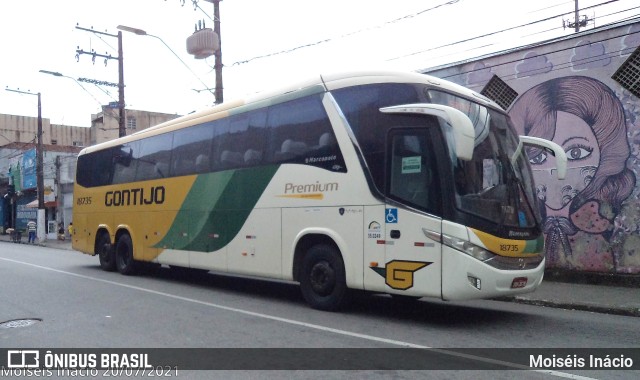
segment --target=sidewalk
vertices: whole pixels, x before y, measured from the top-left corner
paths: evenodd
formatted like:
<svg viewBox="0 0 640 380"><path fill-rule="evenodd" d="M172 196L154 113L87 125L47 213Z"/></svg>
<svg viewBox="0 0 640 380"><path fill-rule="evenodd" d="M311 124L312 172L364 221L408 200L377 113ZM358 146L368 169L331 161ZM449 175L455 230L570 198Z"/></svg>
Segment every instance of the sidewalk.
<svg viewBox="0 0 640 380"><path fill-rule="evenodd" d="M63 241L51 239L47 239L42 243L36 243L36 245L53 248L61 249L72 250L70 238ZM7 234L0 234L0 244L6 243L17 244L12 242L10 236ZM28 238L26 234L23 234L21 240L21 244L27 245Z"/></svg>
<svg viewBox="0 0 640 380"><path fill-rule="evenodd" d="M620 315L640 317L640 275L612 275L589 273L561 272L549 269L545 274L545 278L540 287L533 293L526 294L513 297L504 297L497 300L501 301L515 302L533 305ZM71 241L47 240L41 246L59 249L71 250ZM6 244L18 244L11 242L9 235L0 235L0 249ZM22 238L22 244L26 244L26 238Z"/></svg>
<svg viewBox="0 0 640 380"><path fill-rule="evenodd" d="M640 317L640 276L609 276L574 273L570 274L547 271L543 282L535 292L512 297L505 297L499 300L509 301L533 305L620 315Z"/></svg>

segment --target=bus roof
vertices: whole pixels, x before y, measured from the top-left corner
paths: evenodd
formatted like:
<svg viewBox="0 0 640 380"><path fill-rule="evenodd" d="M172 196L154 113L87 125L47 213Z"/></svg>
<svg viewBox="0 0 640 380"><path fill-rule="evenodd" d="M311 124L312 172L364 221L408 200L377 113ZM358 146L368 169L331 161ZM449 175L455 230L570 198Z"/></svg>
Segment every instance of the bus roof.
<svg viewBox="0 0 640 380"><path fill-rule="evenodd" d="M228 101L218 105L177 118L126 136L84 148L78 155L81 155L145 137L159 134L182 128L190 125L207 122L252 109L282 102L307 95L353 86L376 83L423 83L432 85L446 90L464 95L493 108L500 109L498 105L486 97L472 90L454 83L425 74L415 72L397 71L352 71L346 72L320 74L274 90L262 92L242 98Z"/></svg>

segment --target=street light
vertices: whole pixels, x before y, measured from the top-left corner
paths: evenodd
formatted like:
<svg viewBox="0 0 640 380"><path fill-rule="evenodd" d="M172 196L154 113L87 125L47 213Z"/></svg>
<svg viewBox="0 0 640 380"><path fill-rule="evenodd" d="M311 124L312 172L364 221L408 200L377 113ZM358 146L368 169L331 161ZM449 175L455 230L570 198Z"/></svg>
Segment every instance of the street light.
<svg viewBox="0 0 640 380"><path fill-rule="evenodd" d="M147 33L146 31L138 28L128 27L129 26L118 25L117 29L128 32L138 35L143 36L149 36L157 39L161 41L173 54L198 80L202 84L203 84L210 93L215 96L215 94L211 90L200 78L185 62L181 59L169 45L167 45L163 39L155 35Z"/></svg>
<svg viewBox="0 0 640 380"><path fill-rule="evenodd" d="M38 96L37 106L38 110L37 127L36 167L36 179L38 208L37 215L37 235L38 241L43 242L45 235L45 218L44 195L43 163L43 153L42 130L41 98L41 93L33 93L16 89L12 89L6 88L6 91L14 92L22 94Z"/></svg>
<svg viewBox="0 0 640 380"><path fill-rule="evenodd" d="M74 78L69 76L64 75L58 72L55 72L47 70L39 70L40 73L48 74L54 76L67 78L73 80L77 84L87 93L101 106L102 105L98 99L92 94Z"/></svg>

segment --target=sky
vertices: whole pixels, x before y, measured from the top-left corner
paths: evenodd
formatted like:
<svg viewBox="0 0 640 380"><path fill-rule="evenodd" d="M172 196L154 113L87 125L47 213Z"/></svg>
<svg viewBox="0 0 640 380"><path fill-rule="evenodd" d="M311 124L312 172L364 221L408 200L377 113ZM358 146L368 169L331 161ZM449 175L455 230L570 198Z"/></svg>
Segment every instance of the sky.
<svg viewBox="0 0 640 380"><path fill-rule="evenodd" d="M223 0L220 4L222 71L225 102L325 72L379 68L414 71L488 54L573 33L573 29L562 29L562 19L573 21L574 0L545 0L529 1L493 0ZM42 116L54 124L90 127L92 114L100 112L100 105L118 100L117 88L75 81L83 78L118 83L118 61L99 58L93 63L90 55L75 56L78 49L118 57L118 38L79 30L76 26L116 35L120 25L141 29L157 38L122 32L126 108L182 115L211 106L216 98L205 87L215 87L214 58L196 59L186 52L186 40L200 20L207 27L213 27L213 3L201 0L167 0L4 0L0 6L0 86L41 94ZM581 14L595 19L587 29L640 15L640 4L635 0L580 0ZM37 117L37 97L0 90L0 113ZM64 77L42 74L40 70L60 72Z"/></svg>

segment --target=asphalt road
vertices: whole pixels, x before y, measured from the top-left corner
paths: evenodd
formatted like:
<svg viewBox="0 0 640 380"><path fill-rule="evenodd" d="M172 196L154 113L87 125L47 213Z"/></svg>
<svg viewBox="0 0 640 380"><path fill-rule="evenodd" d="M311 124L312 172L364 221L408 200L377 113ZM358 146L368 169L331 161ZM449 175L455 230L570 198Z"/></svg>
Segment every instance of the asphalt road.
<svg viewBox="0 0 640 380"><path fill-rule="evenodd" d="M180 277L165 267L147 271L137 276L125 276L100 270L97 258L70 251L24 245L2 244L0 248L0 322L18 319L33 319L38 321L29 327L0 329L0 348L76 348L80 347L129 348L395 348L403 347L441 348L446 356L459 348L636 348L640 346L640 318L574 311L495 301L452 303L424 299L408 306L395 302L386 296L359 295L342 313L330 313L313 310L306 305L296 284L208 274L191 278ZM639 371L601 371L587 370L523 371L507 363L503 371L354 371L229 371L217 372L193 371L181 372L179 378L349 378L355 377L380 378L532 378L638 378ZM483 355L474 355L469 359L483 361Z"/></svg>

